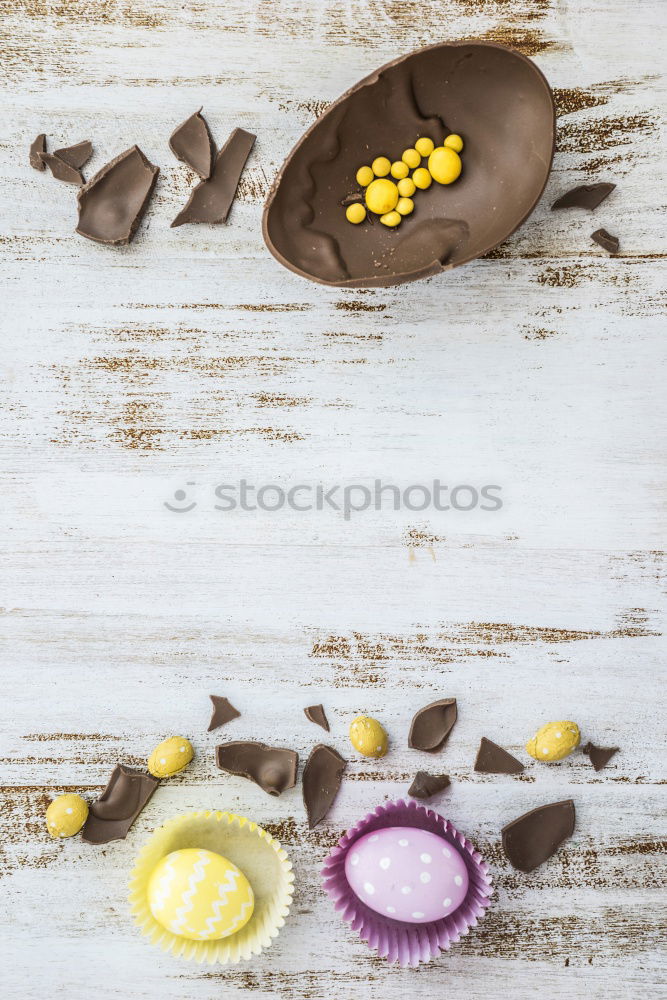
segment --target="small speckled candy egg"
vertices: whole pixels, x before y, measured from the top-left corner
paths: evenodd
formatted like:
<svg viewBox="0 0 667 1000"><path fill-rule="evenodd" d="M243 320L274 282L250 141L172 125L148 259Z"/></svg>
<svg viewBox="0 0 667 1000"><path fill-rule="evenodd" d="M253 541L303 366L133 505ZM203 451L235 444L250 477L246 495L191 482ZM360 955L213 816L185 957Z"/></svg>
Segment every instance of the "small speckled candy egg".
<svg viewBox="0 0 667 1000"><path fill-rule="evenodd" d="M48 832L52 838L65 838L74 836L80 831L87 819L89 810L86 802L80 795L71 793L61 795L51 802L46 811L46 821Z"/></svg>
<svg viewBox="0 0 667 1000"><path fill-rule="evenodd" d="M150 774L158 778L168 778L182 771L193 760L194 752L191 742L183 737L172 737L165 740L156 747L149 756L147 766Z"/></svg>
<svg viewBox="0 0 667 1000"><path fill-rule="evenodd" d="M388 748L388 737L382 725L375 719L365 716L358 716L351 722L349 730L349 737L353 746L358 752L367 757L380 758L386 755Z"/></svg>
<svg viewBox="0 0 667 1000"><path fill-rule="evenodd" d="M526 752L536 760L551 762L561 760L570 754L580 744L580 732L577 724L567 719L549 723L540 728L533 738L526 745Z"/></svg>
<svg viewBox="0 0 667 1000"><path fill-rule="evenodd" d="M248 880L238 867L226 858L208 850L187 848L172 852L159 861L150 877L147 892L148 904L155 919L168 930L181 937L196 941L215 940L228 937L242 928L251 918L254 908L254 894Z"/></svg>
<svg viewBox="0 0 667 1000"><path fill-rule="evenodd" d="M408 827L390 827L366 834L352 845L346 857L345 872L349 885L357 896L372 910L396 920L411 923L426 923L440 919L455 911L462 903L467 893L469 880L467 868L463 859L455 847L437 835L421 829Z"/></svg>

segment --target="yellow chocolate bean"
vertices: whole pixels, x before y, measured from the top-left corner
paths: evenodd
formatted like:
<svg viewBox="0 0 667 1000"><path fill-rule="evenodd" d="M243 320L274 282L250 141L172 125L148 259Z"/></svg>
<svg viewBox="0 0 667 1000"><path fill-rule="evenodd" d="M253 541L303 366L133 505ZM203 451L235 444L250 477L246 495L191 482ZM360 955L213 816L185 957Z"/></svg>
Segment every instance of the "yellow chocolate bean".
<svg viewBox="0 0 667 1000"><path fill-rule="evenodd" d="M79 794L67 793L59 796L51 802L46 811L46 823L48 832L52 838L65 838L74 836L81 830L88 816L88 805Z"/></svg>
<svg viewBox="0 0 667 1000"><path fill-rule="evenodd" d="M453 182L459 177L462 167L461 159L452 148L444 147L436 147L429 157L428 164L428 169L433 179L442 184L448 184Z"/></svg>
<svg viewBox="0 0 667 1000"><path fill-rule="evenodd" d="M526 752L535 759L548 762L561 760L570 754L580 744L580 732L576 723L568 720L551 722L541 727L535 735L526 745Z"/></svg>
<svg viewBox="0 0 667 1000"><path fill-rule="evenodd" d="M401 197L406 197L410 198L415 193L416 187L412 179L407 177L398 182L398 191Z"/></svg>
<svg viewBox="0 0 667 1000"><path fill-rule="evenodd" d="M397 203L399 195L397 186L394 182L387 179L375 179L367 188L365 194L365 200L367 208L374 213L379 215L383 215L393 210Z"/></svg>
<svg viewBox="0 0 667 1000"><path fill-rule="evenodd" d="M432 181L431 175L427 169L423 167L420 167L413 172L412 179L416 187L423 190L427 189L431 185Z"/></svg>
<svg viewBox="0 0 667 1000"><path fill-rule="evenodd" d="M452 149L459 154L462 150L464 145L462 138L456 134L450 134L445 139L443 145L446 147Z"/></svg>
<svg viewBox="0 0 667 1000"><path fill-rule="evenodd" d="M149 756L147 765L149 771L154 777L161 778L171 777L184 769L193 759L194 751L190 741L183 737L171 737L160 743Z"/></svg>
<svg viewBox="0 0 667 1000"><path fill-rule="evenodd" d="M403 162L406 163L409 168L413 169L417 167L421 161L421 157L418 151L414 148L408 148L403 152L402 157Z"/></svg>
<svg viewBox="0 0 667 1000"><path fill-rule="evenodd" d="M371 183L374 178L373 170L368 166L361 166L356 174L356 180L360 187L366 187Z"/></svg>
<svg viewBox="0 0 667 1000"><path fill-rule="evenodd" d="M381 156L375 159L372 163L372 170L376 177L384 177L389 174L391 166L390 160L387 157Z"/></svg>
<svg viewBox="0 0 667 1000"><path fill-rule="evenodd" d="M414 203L412 199L408 197L400 197L396 207L396 212L403 216L409 215L414 210Z"/></svg>
<svg viewBox="0 0 667 1000"><path fill-rule="evenodd" d="M353 746L358 752L367 757L379 758L386 755L388 748L388 737L383 727L377 720L366 716L357 716L351 724L349 731L349 737Z"/></svg>
<svg viewBox="0 0 667 1000"><path fill-rule="evenodd" d="M434 143L429 137L422 137L417 140L415 144L415 148L419 154L423 157L429 156L434 148Z"/></svg>
<svg viewBox="0 0 667 1000"><path fill-rule="evenodd" d="M384 225L388 227L394 227L401 223L401 216L398 212L394 210L381 216L379 221Z"/></svg>
<svg viewBox="0 0 667 1000"><path fill-rule="evenodd" d="M407 177L409 170L408 166L402 161L395 161L391 166L391 176L398 180Z"/></svg>
<svg viewBox="0 0 667 1000"><path fill-rule="evenodd" d="M346 218L350 223L357 224L363 222L366 217L366 210L361 203L353 203L346 208Z"/></svg>

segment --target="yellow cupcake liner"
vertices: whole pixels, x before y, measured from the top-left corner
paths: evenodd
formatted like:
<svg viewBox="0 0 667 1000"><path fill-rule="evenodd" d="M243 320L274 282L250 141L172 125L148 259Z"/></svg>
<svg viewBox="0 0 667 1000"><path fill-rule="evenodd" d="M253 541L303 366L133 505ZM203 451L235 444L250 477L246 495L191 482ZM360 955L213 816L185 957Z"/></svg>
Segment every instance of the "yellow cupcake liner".
<svg viewBox="0 0 667 1000"><path fill-rule="evenodd" d="M155 831L138 856L129 882L129 901L134 919L150 942L170 954L202 964L233 964L259 954L270 945L284 924L292 902L294 877L291 862L281 845L265 830L246 818L227 812L209 810L193 812L176 816ZM248 878L254 893L255 905L252 917L242 929L228 938L211 941L192 941L173 934L155 920L148 905L147 889L150 876L156 864L167 854L183 848L199 848L219 853L234 863Z"/></svg>

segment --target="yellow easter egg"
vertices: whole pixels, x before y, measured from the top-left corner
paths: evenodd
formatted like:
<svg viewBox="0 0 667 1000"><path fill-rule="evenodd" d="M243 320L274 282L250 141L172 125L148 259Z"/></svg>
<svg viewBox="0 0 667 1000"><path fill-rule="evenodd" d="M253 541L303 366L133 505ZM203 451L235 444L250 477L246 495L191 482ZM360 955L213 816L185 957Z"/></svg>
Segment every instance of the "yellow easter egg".
<svg viewBox="0 0 667 1000"><path fill-rule="evenodd" d="M526 745L526 752L535 759L542 761L558 761L569 755L580 744L580 732L576 723L568 720L551 722L541 727L535 735Z"/></svg>
<svg viewBox="0 0 667 1000"><path fill-rule="evenodd" d="M391 166L391 162L387 157L381 156L373 160L371 166L372 170L376 177L384 177L390 172Z"/></svg>
<svg viewBox="0 0 667 1000"><path fill-rule="evenodd" d="M67 793L59 796L51 802L46 811L46 820L47 830L52 838L65 838L74 836L80 831L87 819L89 810L86 802L79 794Z"/></svg>
<svg viewBox="0 0 667 1000"><path fill-rule="evenodd" d="M358 752L367 757L380 758L386 755L388 748L388 737L382 725L375 719L365 716L358 716L351 722L349 730L349 737L353 746Z"/></svg>
<svg viewBox="0 0 667 1000"><path fill-rule="evenodd" d="M368 166L361 166L356 173L356 182L362 187L368 186L374 178L374 174L372 168Z"/></svg>
<svg viewBox="0 0 667 1000"><path fill-rule="evenodd" d="M166 778L174 775L183 770L193 759L194 751L190 741L183 737L172 737L165 740L156 747L149 756L147 766L150 774L158 778Z"/></svg>
<svg viewBox="0 0 667 1000"><path fill-rule="evenodd" d="M445 139L443 143L444 146L452 149L459 154L462 151L464 144L461 136L454 134L450 134Z"/></svg>
<svg viewBox="0 0 667 1000"><path fill-rule="evenodd" d="M149 907L155 919L166 929L180 937L198 941L209 941L228 937L241 929L251 918L254 908L254 894L249 882L241 870L224 856L207 850L188 848L172 852L159 861L149 879L147 893Z"/></svg>
<svg viewBox="0 0 667 1000"><path fill-rule="evenodd" d="M397 188L401 197L411 198L414 194L417 186L409 176L398 181Z"/></svg>
<svg viewBox="0 0 667 1000"><path fill-rule="evenodd" d="M436 147L429 157L428 162L428 169L434 180L441 184L448 184L453 182L459 177L462 167L462 162L457 152L450 148L442 146L443 147Z"/></svg>
<svg viewBox="0 0 667 1000"><path fill-rule="evenodd" d="M367 188L365 192L365 200L367 208L372 212L379 215L383 215L392 211L395 207L397 203L399 195L398 189L395 183L387 179L375 179Z"/></svg>
<svg viewBox="0 0 667 1000"><path fill-rule="evenodd" d="M415 148L422 157L429 156L434 148L434 141L427 137L420 137L415 143Z"/></svg>
<svg viewBox="0 0 667 1000"><path fill-rule="evenodd" d="M408 176L409 170L408 166L401 160L399 161L395 161L391 166L391 176L396 179L399 180Z"/></svg>
<svg viewBox="0 0 667 1000"><path fill-rule="evenodd" d="M415 170L412 175L412 179L416 187L423 190L428 189L433 181L430 173L426 168L420 167Z"/></svg>
<svg viewBox="0 0 667 1000"><path fill-rule="evenodd" d="M366 210L361 203L353 203L346 208L346 217L349 222L353 224L358 224L364 221L366 217Z"/></svg>

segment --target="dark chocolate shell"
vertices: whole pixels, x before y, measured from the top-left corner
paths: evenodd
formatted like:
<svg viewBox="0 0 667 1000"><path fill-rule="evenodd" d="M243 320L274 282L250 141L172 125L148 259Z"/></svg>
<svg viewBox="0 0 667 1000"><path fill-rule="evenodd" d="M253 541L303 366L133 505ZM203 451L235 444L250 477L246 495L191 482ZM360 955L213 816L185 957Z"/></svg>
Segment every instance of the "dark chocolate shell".
<svg viewBox="0 0 667 1000"><path fill-rule="evenodd" d="M285 267L313 281L329 285L355 287L389 286L426 277L478 258L506 239L533 211L545 187L551 167L555 140L554 102L549 85L534 63L519 53L492 43L464 41L432 45L387 64L346 92L309 129L288 156L273 185L264 210L263 233L269 250ZM415 193L415 210L395 230L381 225L350 225L341 204L357 188L356 170L381 155L396 159L422 135L441 143L448 133L458 133L464 138L463 171L457 182L444 186L434 182L428 190Z"/></svg>

